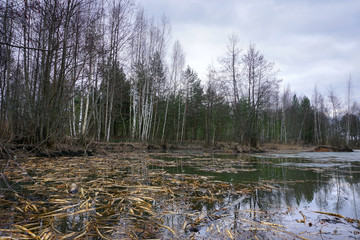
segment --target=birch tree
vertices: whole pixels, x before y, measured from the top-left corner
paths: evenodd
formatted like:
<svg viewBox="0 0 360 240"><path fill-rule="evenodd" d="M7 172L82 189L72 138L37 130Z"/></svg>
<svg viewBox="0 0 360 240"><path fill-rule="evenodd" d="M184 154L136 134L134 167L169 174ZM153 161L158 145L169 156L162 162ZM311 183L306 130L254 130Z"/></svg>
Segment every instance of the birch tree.
<svg viewBox="0 0 360 240"><path fill-rule="evenodd" d="M259 134L261 127L259 124L259 115L265 103L271 99L271 96L278 87L280 81L277 77L277 72L274 68L274 64L267 61L261 53L255 49L255 47L251 45L248 49L247 53L243 56L243 67L245 95L245 101L247 112L247 116L245 128L245 141L252 146L256 146L259 139Z"/></svg>
<svg viewBox="0 0 360 240"><path fill-rule="evenodd" d="M350 136L350 130L351 124L350 126L351 118L350 120L351 111L352 97L351 93L352 85L351 74L347 82L347 113L346 130L346 142L347 146L349 144Z"/></svg>
<svg viewBox="0 0 360 240"><path fill-rule="evenodd" d="M177 41L174 44L172 53L171 57L170 70L170 76L173 87L173 97L175 101L175 103L177 102L176 110L174 113L174 129L176 129L176 138L174 139L178 140L179 138L181 115L181 107L182 81L183 73L185 62L185 56L180 43L181 42Z"/></svg>
<svg viewBox="0 0 360 240"><path fill-rule="evenodd" d="M232 89L231 96L232 94L232 105L235 118L234 119L234 129L235 139L240 142L241 140L241 127L242 129L240 118L241 113L241 109L238 105L240 99L241 93L241 79L240 79L242 64L242 58L240 46L240 40L238 35L232 33L229 37L225 55L221 59L220 57L220 61L222 68L222 73L224 74L224 78L229 82Z"/></svg>
<svg viewBox="0 0 360 240"><path fill-rule="evenodd" d="M137 14L131 46L132 66L131 81L132 79L131 99L132 105L131 109L132 121L132 138L138 138L145 141L151 137L151 132L154 135L157 130L159 123L157 108L158 102L161 92L160 90L165 81L165 70L164 60L166 49L166 40L168 32L167 22L163 20L160 26L156 25L147 18L142 9Z"/></svg>
<svg viewBox="0 0 360 240"><path fill-rule="evenodd" d="M282 105L281 114L281 132L280 136L281 141L285 143L285 144L288 143L287 124L287 114L290 108L291 103L290 94L290 90L289 85L284 91L281 97L281 107Z"/></svg>
<svg viewBox="0 0 360 240"><path fill-rule="evenodd" d="M109 19L110 24L109 29L110 40L108 61L107 62L107 73L105 87L106 85L105 119L104 123L105 129L105 137L106 141L110 141L111 126L113 119L113 114L114 90L116 87L117 82L116 75L119 63L121 66L120 59L121 55L125 49L128 42L131 38L131 16L133 9L134 2L131 0L120 0L112 3Z"/></svg>
<svg viewBox="0 0 360 240"><path fill-rule="evenodd" d="M181 141L184 141L185 137L186 125L186 120L188 111L189 103L190 98L192 98L191 94L193 89L193 85L195 82L197 78L197 74L188 66L184 74L185 88L185 99L182 123L181 132Z"/></svg>
<svg viewBox="0 0 360 240"><path fill-rule="evenodd" d="M339 121L338 117L340 108L341 106L341 102L339 98L335 95L334 91L331 86L328 92L328 99L329 99L332 112L332 116L330 132L330 142L334 145L339 145L340 143L340 130Z"/></svg>

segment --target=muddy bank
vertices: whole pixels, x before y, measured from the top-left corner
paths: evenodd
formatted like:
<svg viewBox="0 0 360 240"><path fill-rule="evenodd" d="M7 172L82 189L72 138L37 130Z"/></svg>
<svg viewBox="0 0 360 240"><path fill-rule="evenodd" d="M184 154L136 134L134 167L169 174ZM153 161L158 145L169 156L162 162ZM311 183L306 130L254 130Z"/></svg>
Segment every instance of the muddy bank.
<svg viewBox="0 0 360 240"><path fill-rule="evenodd" d="M333 146L329 146L321 145L323 146L319 146L314 149L314 152L353 152L353 151L350 147L346 146L337 147Z"/></svg>
<svg viewBox="0 0 360 240"><path fill-rule="evenodd" d="M0 158L9 158L14 156L21 157L29 156L32 157L69 157L86 156L105 155L114 153L137 152L156 152L184 150L195 151L199 151L207 153L220 153L233 154L252 153L275 152L298 151L310 151L314 150L314 146L295 145L285 144L263 144L256 148L231 142L220 142L216 143L212 146L207 147L201 142L170 143L164 144L141 142L119 142L115 143L109 142L100 142L70 138L60 140L51 146L44 144L27 144L20 141L0 141ZM325 151L323 146L315 151Z"/></svg>
<svg viewBox="0 0 360 240"><path fill-rule="evenodd" d="M12 142L0 142L0 158L8 158L16 156L19 157L26 157L24 156L33 157L72 157L83 156L106 155L112 153L125 152L142 151L148 149L148 144L142 143L112 143L94 142L92 141L86 142L79 140L73 139L63 140L57 143L52 146L48 146L44 144L27 144Z"/></svg>
<svg viewBox="0 0 360 240"><path fill-rule="evenodd" d="M186 150L192 150L213 153L217 152L222 153L236 154L245 153L261 153L266 151L270 148L262 147L255 148L234 143L218 143L210 147L206 147L201 143L158 144L143 142L123 142L113 143L105 142L87 141L76 139L64 139L51 146L44 144L28 144L16 141L0 141L0 158L10 158L15 156L20 157L30 156L31 157L71 157L84 156L105 155L113 153L136 152L161 151Z"/></svg>

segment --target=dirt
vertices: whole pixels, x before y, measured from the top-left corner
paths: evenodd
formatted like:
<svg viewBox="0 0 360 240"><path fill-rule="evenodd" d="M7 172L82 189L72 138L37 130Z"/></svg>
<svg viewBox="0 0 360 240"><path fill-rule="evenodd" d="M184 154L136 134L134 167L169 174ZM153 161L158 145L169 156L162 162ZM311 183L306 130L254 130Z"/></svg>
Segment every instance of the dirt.
<svg viewBox="0 0 360 240"><path fill-rule="evenodd" d="M197 150L213 152L242 153L248 153L263 152L263 150L259 148L253 148L245 146L242 146L230 143L224 143L208 148L203 147L201 144L170 144L164 145L156 144L152 144L144 142L124 142L114 143L90 141L86 142L76 139L66 139L60 141L52 146L47 146L44 144L31 144L19 143L15 141L10 142L0 141L0 159L3 158L32 156L37 157L63 157L68 156L70 157L83 156L106 155L110 153L139 152L155 151L174 150Z"/></svg>
<svg viewBox="0 0 360 240"><path fill-rule="evenodd" d="M115 143L109 142L101 142L71 138L67 138L65 139L60 139L57 143L50 146L43 144L29 144L16 140L11 141L0 140L0 158L23 157L27 156L32 157L69 157L88 156L105 155L113 153L138 152L159 151L188 150L192 150L201 151L209 153L226 153L233 154L250 153L277 152L299 150L313 150L314 146L309 146L285 144L263 144L258 147L252 147L232 142L219 142L209 147L204 147L203 142L196 142L174 143L162 144L142 142L119 142ZM322 147L318 152L324 149Z"/></svg>
<svg viewBox="0 0 360 240"><path fill-rule="evenodd" d="M336 146L319 146L314 149L314 152L353 152L353 151L350 147L346 146L334 147Z"/></svg>

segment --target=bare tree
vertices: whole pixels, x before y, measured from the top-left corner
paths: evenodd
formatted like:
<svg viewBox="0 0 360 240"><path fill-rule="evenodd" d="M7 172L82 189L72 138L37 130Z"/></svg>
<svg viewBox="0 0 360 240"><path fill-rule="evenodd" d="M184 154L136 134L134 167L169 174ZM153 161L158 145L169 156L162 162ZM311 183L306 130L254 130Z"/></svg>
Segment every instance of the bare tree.
<svg viewBox="0 0 360 240"><path fill-rule="evenodd" d="M226 52L224 57L220 58L220 63L222 64L224 75L225 73L226 78L230 80L232 88L233 100L233 105L236 106L239 100L240 94L240 75L242 59L240 45L240 39L238 35L234 34L233 34L229 36Z"/></svg>
<svg viewBox="0 0 360 240"><path fill-rule="evenodd" d="M351 74L347 82L347 113L346 130L346 144L349 144L350 136L350 123L351 119L350 117L351 111L352 95L351 96L352 83Z"/></svg>
<svg viewBox="0 0 360 240"><path fill-rule="evenodd" d="M11 46L13 41L14 29L13 27L14 23L14 10L8 0L5 3L1 2L0 5L0 11L1 15L0 24L2 26L0 32L0 42L1 40L0 49L0 87L0 135L5 136L10 134L9 109L10 101L9 103L10 92L10 88L11 68L13 59L12 58L12 50Z"/></svg>
<svg viewBox="0 0 360 240"><path fill-rule="evenodd" d="M110 42L109 49L109 53L107 65L106 90L105 124L105 137L106 141L110 141L110 133L112 121L113 111L113 106L116 82L116 69L120 62L120 56L125 48L131 36L131 16L134 4L132 0L120 0L112 3L109 19L110 24L109 29Z"/></svg>
<svg viewBox="0 0 360 240"><path fill-rule="evenodd" d="M319 143L321 140L321 130L320 126L319 109L319 93L316 85L315 84L313 95L313 100L314 118L314 131L315 143Z"/></svg>
<svg viewBox="0 0 360 240"><path fill-rule="evenodd" d="M181 111L181 99L183 71L185 63L185 58L181 45L179 41L176 41L174 44L171 58L170 67L170 78L172 83L173 89L173 97L178 100L177 113L175 111L174 120L174 129L176 129L176 140L180 139L179 138L180 127Z"/></svg>
<svg viewBox="0 0 360 240"><path fill-rule="evenodd" d="M226 49L225 55L219 60L222 66L222 73L224 74L224 78L229 82L232 89L232 103L234 115L235 116L234 121L234 129L235 139L241 142L241 134L240 132L242 128L240 118L241 113L241 109L238 105L240 99L241 91L240 93L241 79L240 79L242 64L242 59L240 46L240 40L237 34L233 34L229 36L228 43Z"/></svg>
<svg viewBox="0 0 360 240"><path fill-rule="evenodd" d="M336 96L332 87L330 85L330 88L328 92L328 96L332 110L332 122L330 132L330 137L331 143L335 145L339 145L340 143L340 130L339 121L338 117L341 105L341 103L340 99Z"/></svg>
<svg viewBox="0 0 360 240"><path fill-rule="evenodd" d="M131 77L132 81L131 98L132 105L131 109L132 119L132 137L147 140L158 131L160 123L158 116L158 100L162 91L160 90L165 81L165 68L164 59L165 55L168 30L167 21L163 19L160 26L156 25L147 18L142 9L137 14L131 46L132 65L131 69L132 69Z"/></svg>
<svg viewBox="0 0 360 240"><path fill-rule="evenodd" d="M287 128L287 113L290 108L291 102L290 93L291 95L290 87L288 86L284 91L281 97L281 103L282 107L281 112L281 130L280 139L285 143L289 142L288 141Z"/></svg>
<svg viewBox="0 0 360 240"><path fill-rule="evenodd" d="M245 139L246 143L256 147L258 142L261 125L259 125L259 115L265 103L270 100L272 95L277 88L280 81L277 77L277 72L274 68L274 64L265 60L264 56L251 45L243 58L244 87L246 91L245 96L245 106L247 113L245 129Z"/></svg>

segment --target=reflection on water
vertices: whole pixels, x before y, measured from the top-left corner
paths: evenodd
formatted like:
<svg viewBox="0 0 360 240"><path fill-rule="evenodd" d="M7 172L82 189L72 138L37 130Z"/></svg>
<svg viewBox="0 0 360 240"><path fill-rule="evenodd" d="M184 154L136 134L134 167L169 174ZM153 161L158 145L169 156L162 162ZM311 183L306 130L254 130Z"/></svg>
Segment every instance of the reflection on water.
<svg viewBox="0 0 360 240"><path fill-rule="evenodd" d="M287 155L283 156L279 155L267 155L249 156L244 159L248 163L244 166L231 166L241 169L236 173L228 173L224 172L218 173L215 168L213 172L201 170L204 166L188 166L187 163L178 159L176 161L176 167L172 167L165 169L170 173L194 174L206 176L214 176L216 180L225 181L234 184L253 184L260 185L266 183L270 184L273 188L272 192L266 191L261 191L257 192L256 207L262 210L266 210L276 208L283 208L284 206L297 207L310 207L314 210L335 212L351 218L358 218L359 210L355 200L359 198L360 194L360 152L354 153L330 153L304 153L305 158L300 154ZM345 157L349 154L349 158ZM310 156L314 156L313 160Z"/></svg>
<svg viewBox="0 0 360 240"><path fill-rule="evenodd" d="M348 153L314 153L239 155L212 155L201 152L184 152L125 154L104 158L35 159L22 162L32 180L15 166L7 171L9 182L0 182L0 236L43 238L50 236L54 238L100 239L147 238L176 239L286 239L302 238L311 239L327 239L360 238L360 224L357 220L360 214L360 152ZM73 182L77 187L76 191L68 191ZM14 191L7 189L9 183Z"/></svg>
<svg viewBox="0 0 360 240"><path fill-rule="evenodd" d="M332 233L332 238L338 238L335 236L353 236L349 232L357 235L358 231L347 227L337 218L333 219L327 215L316 213L316 211L338 214L347 218L358 219L360 214L360 156L360 152L348 153L319 153L307 152L292 154L266 154L250 156L240 156L236 159L224 156L213 156L208 159L198 159L198 162L185 159L175 159L176 166L165 169L171 174L196 174L202 176L213 176L215 180L225 181L233 185L256 186L268 186L264 188L258 188L251 195L241 197L230 194L224 197L224 204L220 206L216 204L197 206L203 211L209 213L215 212L225 205L232 206L225 211L228 216L221 221L227 221L232 228L237 228L240 223L239 218L252 219L256 221L269 221L285 225L293 231L298 233L306 231L311 232L320 228L325 232ZM201 233L206 236L206 230Z"/></svg>

